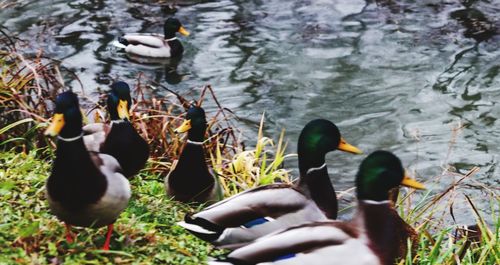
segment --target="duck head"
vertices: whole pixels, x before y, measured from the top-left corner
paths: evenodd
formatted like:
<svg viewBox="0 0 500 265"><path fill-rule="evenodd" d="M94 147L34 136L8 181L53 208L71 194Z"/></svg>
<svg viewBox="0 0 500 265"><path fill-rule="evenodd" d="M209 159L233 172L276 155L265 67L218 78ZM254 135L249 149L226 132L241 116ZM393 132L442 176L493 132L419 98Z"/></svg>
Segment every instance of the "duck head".
<svg viewBox="0 0 500 265"><path fill-rule="evenodd" d="M80 135L82 131L82 116L79 104L77 95L70 91L61 93L57 97L55 103L56 105L54 114L51 123L45 132L45 135L55 136L60 135L61 137L68 138L75 137Z"/></svg>
<svg viewBox="0 0 500 265"><path fill-rule="evenodd" d="M402 165L400 159L391 152L379 150L372 153L362 161L356 176L356 183L358 200L385 201L389 199L389 191L401 185L417 189L425 189L424 185L409 177Z"/></svg>
<svg viewBox="0 0 500 265"><path fill-rule="evenodd" d="M200 107L195 106L191 106L188 111L186 115L185 119L181 126L174 130L177 133L182 133L188 131L188 139L192 141L200 142L204 141L205 132L207 127L207 123L204 109Z"/></svg>
<svg viewBox="0 0 500 265"><path fill-rule="evenodd" d="M184 28L178 19L174 18L169 18L165 21L164 26L164 38L167 39L174 38L176 33L178 32L183 35L188 37L190 33Z"/></svg>
<svg viewBox="0 0 500 265"><path fill-rule="evenodd" d="M111 120L129 120L130 118L129 112L132 100L130 94L130 88L128 84L122 81L118 81L111 85L111 90L108 95L107 104L107 108L110 115Z"/></svg>
<svg viewBox="0 0 500 265"><path fill-rule="evenodd" d="M317 120L310 121L303 129L299 137L298 146L299 169L302 176L312 167L319 167L325 163L325 155L329 152L336 150L339 150L355 154L360 154L363 152L356 147L348 143L342 138L339 130L335 124L325 119L315 119Z"/></svg>

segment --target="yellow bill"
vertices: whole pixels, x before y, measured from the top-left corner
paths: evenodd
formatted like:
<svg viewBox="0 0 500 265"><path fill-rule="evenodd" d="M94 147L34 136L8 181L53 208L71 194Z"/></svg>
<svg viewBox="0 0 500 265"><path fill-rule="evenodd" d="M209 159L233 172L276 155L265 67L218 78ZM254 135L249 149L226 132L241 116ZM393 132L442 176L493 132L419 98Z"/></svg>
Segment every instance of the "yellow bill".
<svg viewBox="0 0 500 265"><path fill-rule="evenodd" d="M339 150L355 154L362 154L363 152L361 150L354 146L346 142L345 139L341 137L340 142L337 148Z"/></svg>
<svg viewBox="0 0 500 265"><path fill-rule="evenodd" d="M185 120L179 127L174 130L175 133L183 133L190 130L191 128L191 121L189 120Z"/></svg>
<svg viewBox="0 0 500 265"><path fill-rule="evenodd" d="M189 36L190 34L185 28L181 26L178 31L178 32L184 36Z"/></svg>
<svg viewBox="0 0 500 265"><path fill-rule="evenodd" d="M117 109L118 115L120 119L125 119L130 120L130 117L128 107L128 102L125 100L119 100L119 103Z"/></svg>
<svg viewBox="0 0 500 265"><path fill-rule="evenodd" d="M421 183L417 181L409 176L408 172L405 171L405 174L403 180L401 181L401 185L412 188L417 189L426 189L424 185Z"/></svg>
<svg viewBox="0 0 500 265"><path fill-rule="evenodd" d="M46 130L44 134L47 135L53 136L57 136L59 134L65 123L64 120L64 115L61 113L57 113L53 115L51 124L49 126Z"/></svg>

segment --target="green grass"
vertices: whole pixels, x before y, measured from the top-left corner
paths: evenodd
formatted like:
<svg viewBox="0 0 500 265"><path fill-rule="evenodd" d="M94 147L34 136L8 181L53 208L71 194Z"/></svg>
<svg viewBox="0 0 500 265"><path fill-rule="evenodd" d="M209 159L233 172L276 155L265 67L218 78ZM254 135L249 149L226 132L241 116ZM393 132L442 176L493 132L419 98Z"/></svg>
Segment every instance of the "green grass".
<svg viewBox="0 0 500 265"><path fill-rule="evenodd" d="M167 199L164 192L163 181L152 175L142 175L131 182L133 194L128 207L121 215L116 223L111 245L112 251L104 252L99 249L103 245L106 229L74 229L78 233L76 243L67 244L64 238L64 226L49 211L45 196L44 183L50 171L51 163L38 159L35 151L27 155L13 152L1 152L0 157L0 224L0 264L59 264L55 261L68 264L203 264L208 255L218 255L218 251L187 233L174 223L181 220L186 212L197 210Z"/></svg>
<svg viewBox="0 0 500 265"><path fill-rule="evenodd" d="M78 234L76 242L69 244L64 239L64 226L49 211L45 196L44 184L52 164L38 157L51 157L49 149L45 149L45 155L40 150L32 151L28 154L6 151L0 153L0 264L187 264L204 264L209 256L217 256L223 253L191 235L174 224L182 219L185 213L200 210L167 199L164 192L163 181L159 176L143 172L131 182L133 194L128 207L121 215L116 223L111 245L112 251L104 252L99 249L103 245L106 229L88 229L78 228L74 230ZM412 194L402 197L399 209L400 214L420 232L420 241L415 251L398 264L499 264L500 259L498 243L500 222L498 214L499 200L495 195L488 199L491 201L493 226L486 224L485 219L476 212L471 201L471 213L476 215L482 234L482 240L462 253L465 239L456 240L453 236L456 226L443 224L440 218L448 205L443 200L450 192L435 193L427 192L417 201L410 205L406 205ZM458 256L464 256L459 263Z"/></svg>

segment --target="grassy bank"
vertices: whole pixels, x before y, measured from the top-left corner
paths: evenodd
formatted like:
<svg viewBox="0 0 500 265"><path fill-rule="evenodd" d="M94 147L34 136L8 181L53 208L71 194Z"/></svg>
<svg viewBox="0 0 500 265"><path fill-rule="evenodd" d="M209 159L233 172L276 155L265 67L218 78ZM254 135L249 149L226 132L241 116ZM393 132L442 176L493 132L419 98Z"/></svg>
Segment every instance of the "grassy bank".
<svg viewBox="0 0 500 265"><path fill-rule="evenodd" d="M198 210L169 200L165 196L162 177L151 173L143 173L131 182L133 196L126 211L122 213L116 224L111 246L112 251L104 252L99 249L104 240L105 229L77 229L78 236L75 243L67 244L64 238L64 227L49 211L44 192L44 183L50 171L50 163L39 158L41 151L33 151L28 154L10 152L0 153L0 248L0 264L204 264L208 256L216 256L223 253L187 233L174 224L183 218L184 213ZM408 207L403 206L409 202L404 199L399 209L402 216L420 232L420 241L414 256L410 255L399 264L499 264L498 236L500 223L498 216L492 216L495 227L486 226L485 220L478 215L478 224L482 232L480 240L466 249L465 238L455 240L456 227L441 223L442 209L447 204L437 203L445 197L444 193L430 196L430 192L420 200ZM492 208L498 207L498 198L490 197Z"/></svg>
<svg viewBox="0 0 500 265"><path fill-rule="evenodd" d="M0 264L153 264L202 264L208 255L218 254L213 248L183 231L175 222L180 220L187 211L196 210L186 206L166 199L162 180L156 175L143 175L130 183L134 192L127 209L116 223L116 231L112 238L111 251L106 253L98 250L104 241L105 229L77 229L78 236L75 243L67 244L64 238L64 226L49 211L44 192L44 183L50 171L50 164L36 157L36 151L27 155L11 152L2 152L0 156L0 164L3 165L0 170Z"/></svg>

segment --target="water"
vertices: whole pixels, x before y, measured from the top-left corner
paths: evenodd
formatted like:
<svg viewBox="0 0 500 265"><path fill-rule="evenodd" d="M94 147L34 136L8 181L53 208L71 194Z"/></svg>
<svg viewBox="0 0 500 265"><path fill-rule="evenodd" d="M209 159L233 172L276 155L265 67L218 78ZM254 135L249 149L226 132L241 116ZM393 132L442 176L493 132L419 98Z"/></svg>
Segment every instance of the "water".
<svg viewBox="0 0 500 265"><path fill-rule="evenodd" d="M439 175L448 164L463 174L477 165L482 170L460 190L477 197L485 194L477 183L491 186L498 194L500 166L498 162L500 127L497 118L500 114L500 39L499 35L500 1L430 1L292 0L241 1L233 0L211 1L179 1L175 15L192 34L187 38L181 38L186 51L174 74L170 71L178 63L148 64L138 63L115 51L108 44L125 32L162 32L163 20L174 13L168 2L156 3L149 1L41 1L23 2L17 6L0 11L0 21L7 29L30 41L33 47L44 49L46 55L60 60L63 66L76 72L91 97L97 97L96 88L112 78L120 77L132 84L141 71L151 79L183 94L207 84L213 85L221 103L235 112L241 119L240 123L250 141L255 138L260 114L266 112L266 134L275 138L283 127L290 142L290 151L294 151L298 134L305 123L314 118L322 117L335 121L346 139L368 153L377 149L391 150L401 157L407 167L422 179ZM354 173L363 156L355 156L334 152L327 157L330 173L337 189L342 190L352 186ZM468 207L459 195L454 207L460 221L469 222L473 220ZM457 178L444 176L439 183L431 183L429 187L438 191ZM456 137L452 136L452 127L464 126ZM477 202L486 214L492 211L482 202ZM296 168L296 161L287 161L287 168ZM79 83L72 81L68 85L79 89ZM207 101L208 114L215 104ZM158 95L164 91L151 91Z"/></svg>

